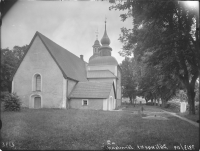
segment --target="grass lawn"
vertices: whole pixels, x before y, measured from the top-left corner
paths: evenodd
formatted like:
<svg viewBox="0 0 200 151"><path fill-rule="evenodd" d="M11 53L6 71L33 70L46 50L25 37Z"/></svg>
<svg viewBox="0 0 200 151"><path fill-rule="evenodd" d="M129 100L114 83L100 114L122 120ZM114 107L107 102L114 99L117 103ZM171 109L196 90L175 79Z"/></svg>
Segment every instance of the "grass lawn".
<svg viewBox="0 0 200 151"><path fill-rule="evenodd" d="M88 150L101 150L104 142L104 145L109 140L115 142L115 146L124 147L130 144L135 149L139 149L137 145L142 146L154 146L158 144L164 145L169 149L174 149L175 146L194 145L195 150L199 148L199 128L196 127L187 122L181 120L175 117L168 117L169 120L158 120L142 119L141 115L134 115L129 112L123 111L112 111L78 110L72 109L68 110L60 109L41 109L37 110L29 109L25 109L20 112L2 112L1 116L3 124L1 135L4 145L9 142L14 144L7 144L7 147L2 149L24 149L47 150L51 149L68 150L81 150L79 149Z"/></svg>

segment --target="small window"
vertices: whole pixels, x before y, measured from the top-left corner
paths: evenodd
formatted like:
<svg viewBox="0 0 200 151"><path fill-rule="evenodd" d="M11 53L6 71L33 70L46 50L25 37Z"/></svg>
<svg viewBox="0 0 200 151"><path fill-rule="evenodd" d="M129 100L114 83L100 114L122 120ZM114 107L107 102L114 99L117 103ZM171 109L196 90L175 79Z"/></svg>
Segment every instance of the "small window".
<svg viewBox="0 0 200 151"><path fill-rule="evenodd" d="M88 104L88 100L82 100L82 104L83 106L87 106Z"/></svg>

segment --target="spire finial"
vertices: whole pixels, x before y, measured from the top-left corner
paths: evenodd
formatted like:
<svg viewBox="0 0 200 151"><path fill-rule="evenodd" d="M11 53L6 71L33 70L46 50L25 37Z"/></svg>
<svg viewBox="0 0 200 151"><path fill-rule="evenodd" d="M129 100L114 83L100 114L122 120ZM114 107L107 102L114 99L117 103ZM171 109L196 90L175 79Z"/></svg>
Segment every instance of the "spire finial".
<svg viewBox="0 0 200 151"><path fill-rule="evenodd" d="M106 29L106 19L107 19L105 15L105 31Z"/></svg>
<svg viewBox="0 0 200 151"><path fill-rule="evenodd" d="M107 18L105 16L105 29L104 34L101 40L101 43L104 47L105 45L109 46L110 42L110 40L107 34L106 27L106 22Z"/></svg>
<svg viewBox="0 0 200 151"><path fill-rule="evenodd" d="M96 35L96 39L98 40L98 27L96 33L95 31Z"/></svg>

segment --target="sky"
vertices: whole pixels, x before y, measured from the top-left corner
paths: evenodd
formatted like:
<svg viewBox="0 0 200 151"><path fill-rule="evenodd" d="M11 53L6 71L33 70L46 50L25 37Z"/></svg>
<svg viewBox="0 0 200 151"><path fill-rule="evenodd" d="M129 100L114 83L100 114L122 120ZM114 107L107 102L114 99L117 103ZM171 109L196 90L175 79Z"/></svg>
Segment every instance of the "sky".
<svg viewBox="0 0 200 151"><path fill-rule="evenodd" d="M107 19L107 33L109 38L111 42L110 46L113 50L112 51L112 56L116 58L119 64L124 58L120 56L118 52L122 50L122 43L118 40L121 33L120 28L125 27L131 30L132 26L132 21L133 20L129 19L125 22L121 21L120 14L124 13L123 11L113 10L109 11L109 6L114 5L106 1L18 1L8 12L3 18L2 29L2 48L7 48L11 49L15 46L22 46L30 43L34 35L37 31L49 38L59 45L71 52L77 56L84 55L84 59L87 63L93 53L93 49L92 47L96 38L96 32L98 28L98 36L99 42L103 36L105 27L105 16Z"/></svg>

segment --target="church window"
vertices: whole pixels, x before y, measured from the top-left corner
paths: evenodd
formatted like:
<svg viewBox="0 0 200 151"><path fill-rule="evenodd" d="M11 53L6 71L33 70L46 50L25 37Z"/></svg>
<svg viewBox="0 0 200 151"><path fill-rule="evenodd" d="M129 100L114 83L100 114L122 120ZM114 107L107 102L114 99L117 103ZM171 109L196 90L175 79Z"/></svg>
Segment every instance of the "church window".
<svg viewBox="0 0 200 151"><path fill-rule="evenodd" d="M88 100L84 99L83 101L82 99L82 104L83 106L87 106L88 104Z"/></svg>
<svg viewBox="0 0 200 151"><path fill-rule="evenodd" d="M42 76L38 75L36 77L36 91L40 91L41 89L41 77Z"/></svg>
<svg viewBox="0 0 200 151"><path fill-rule="evenodd" d="M39 74L35 74L33 80L33 91L41 91L41 86L42 88L41 83L41 75Z"/></svg>

